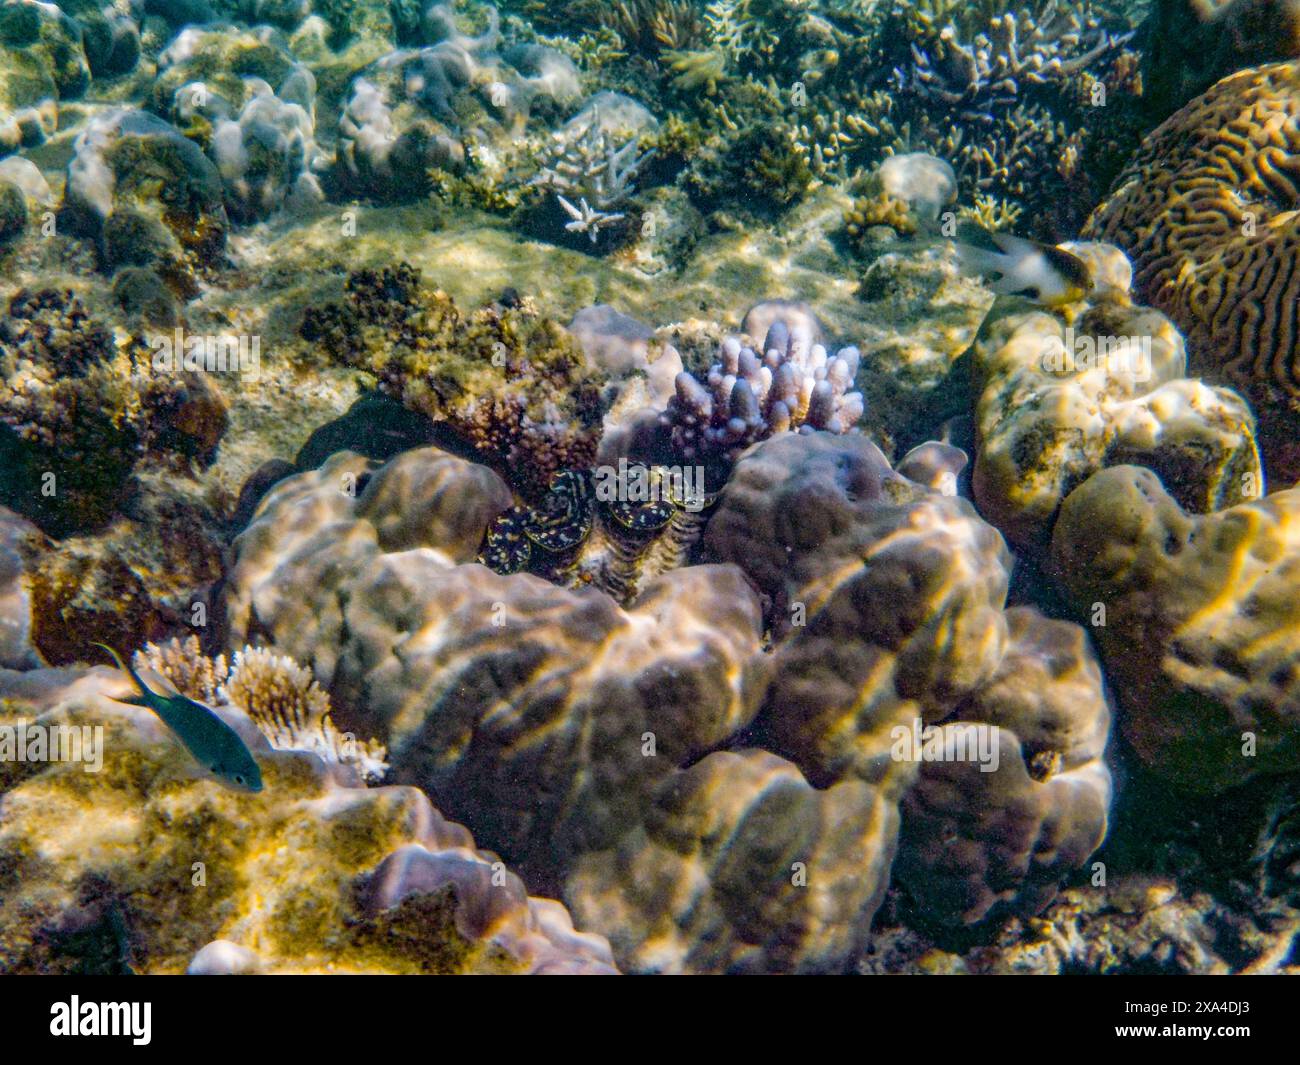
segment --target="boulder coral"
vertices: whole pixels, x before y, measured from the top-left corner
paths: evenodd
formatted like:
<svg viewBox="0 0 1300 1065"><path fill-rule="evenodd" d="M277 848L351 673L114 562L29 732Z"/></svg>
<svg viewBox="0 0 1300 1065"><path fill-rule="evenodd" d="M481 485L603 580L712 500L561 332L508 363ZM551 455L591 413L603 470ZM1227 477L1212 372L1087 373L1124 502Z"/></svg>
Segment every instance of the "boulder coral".
<svg viewBox="0 0 1300 1065"><path fill-rule="evenodd" d="M1210 514L1189 513L1149 469L1121 466L1099 472L1069 495L1060 513L1051 544L1051 567L1079 616L1089 618L1119 704L1122 731L1147 767L1188 791L1219 793L1261 775L1294 771L1300 751L1300 602L1294 592L1300 576L1300 490L1282 491Z"/></svg>
<svg viewBox="0 0 1300 1065"><path fill-rule="evenodd" d="M923 920L967 924L1006 910L1034 911L1049 902L1060 880L1099 846L1106 830L1111 778L1102 757L1111 718L1100 671L1081 629L1022 608L1004 610L1011 560L1002 537L976 515L968 501L930 491L893 472L878 449L863 437L818 435L773 438L742 457L705 536L706 550L741 566L764 594L775 645L771 681L755 734L776 752L793 760L819 788L862 779L900 807L902 833L893 881L916 899Z"/></svg>
<svg viewBox="0 0 1300 1065"><path fill-rule="evenodd" d="M979 441L972 479L974 496L983 514L1017 546L1039 550L1046 545L1059 505L1073 488L1102 467L1130 463L1151 467L1187 508L1204 513L1262 495L1264 480L1250 409L1236 392L1185 377L1187 358L1182 336L1163 312L1131 303L1128 293L1129 264L1115 248L1097 244L1065 245L1088 261L1097 285L1090 303L1053 313L1018 297L1003 297L995 304L972 348L976 427Z"/></svg>
<svg viewBox="0 0 1300 1065"><path fill-rule="evenodd" d="M366 462L346 453L273 488L236 544L237 562L229 574L223 607L228 642L258 636L311 667L330 693L339 723L387 742L395 778L419 783L436 800L450 803L531 877L549 878L578 852L635 822L643 794L674 765L703 753L749 723L761 691L761 664L751 661L761 638L757 603L738 573L729 567L691 567L652 583L627 612L598 590L568 592L530 575L501 576L473 562L490 517L509 502L508 490L492 472L431 448L406 453L371 475L355 500L339 490L344 477L364 475ZM642 755L646 732L654 733L657 757Z"/></svg>
<svg viewBox="0 0 1300 1065"><path fill-rule="evenodd" d="M91 77L80 24L58 5L30 0L5 0L0 5L0 157L23 146L39 145L58 131L60 102L69 103L86 92Z"/></svg>
<svg viewBox="0 0 1300 1065"><path fill-rule="evenodd" d="M1136 295L1169 316L1186 335L1192 371L1241 390L1259 417L1261 446L1272 478L1288 486L1300 478L1300 361L1295 340L1300 331L1300 104L1300 60L1249 69L1225 78L1170 117L1146 138L1121 175L1108 199L1093 213L1084 235L1118 244L1133 260Z"/></svg>
<svg viewBox="0 0 1300 1065"><path fill-rule="evenodd" d="M102 267L109 272L123 265L152 266L166 277L178 293L188 299L197 294L197 274L222 262L228 225L220 173L199 147L166 121L150 113L129 108L116 108L103 111L88 121L75 139L59 221L72 232L95 240Z"/></svg>
<svg viewBox="0 0 1300 1065"><path fill-rule="evenodd" d="M0 724L10 736L95 736L82 730L102 729L101 741L79 746L80 759L0 761L0 972L122 973L232 972L313 973L614 972L608 945L600 936L578 933L558 902L529 897L521 881L490 852L479 850L468 830L443 818L417 789L407 787L361 788L343 785L332 770L310 753L272 750L244 715L226 710L222 715L246 737L262 766L267 789L256 795L232 791L199 774L190 755L148 710L115 702L129 694L131 683L114 671L95 669L0 671Z"/></svg>
<svg viewBox="0 0 1300 1065"><path fill-rule="evenodd" d="M900 882L938 922L971 922L994 912L1040 907L1104 835L1110 778L1100 759L1110 716L1098 673L1080 629L1004 610L1009 559L1001 537L964 501L899 476L865 437L821 432L775 436L743 456L705 535L712 560L664 571L621 606L601 589L559 587L530 574L501 575L475 563L478 542L512 497L496 473L431 447L404 453L384 465L344 452L271 488L235 545L218 615L226 648L258 641L309 666L330 697L339 726L386 744L394 780L414 784L506 858L534 888L562 893L583 926L612 936L619 963L641 971L823 971L845 966L865 941L893 869L924 870ZM1003 772L980 773L954 787L923 756L897 747L932 724L958 723L996 735ZM925 876L961 881L956 888L925 896ZM913 786L923 788L910 815L899 806ZM894 865L901 837L912 864ZM791 619L806 604L806 625Z"/></svg>

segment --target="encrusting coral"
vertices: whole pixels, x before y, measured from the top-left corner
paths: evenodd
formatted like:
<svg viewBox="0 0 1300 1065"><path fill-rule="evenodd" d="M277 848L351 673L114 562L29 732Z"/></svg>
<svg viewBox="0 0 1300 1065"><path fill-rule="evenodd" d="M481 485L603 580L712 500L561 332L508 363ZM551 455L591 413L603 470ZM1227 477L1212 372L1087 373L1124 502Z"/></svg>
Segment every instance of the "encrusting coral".
<svg viewBox="0 0 1300 1065"><path fill-rule="evenodd" d="M7 316L0 326L0 450L6 475L0 482L0 501L27 515L54 537L103 525L129 493L132 474L142 455L205 466L211 462L227 424L226 403L217 386L201 373L154 373L150 353L139 341L122 337L109 323L91 314L80 298L68 289L19 289L9 302Z"/></svg>
<svg viewBox="0 0 1300 1065"><path fill-rule="evenodd" d="M358 788L339 782L334 771L309 753L273 750L240 711L221 712L251 745L264 773L267 790L256 796L229 790L200 774L191 757L149 710L119 703L133 688L122 676L106 669L36 670L20 673L0 670L0 723L81 738L102 727L102 744L78 745L80 758L0 762L0 969L6 972L177 973L189 971L296 973L614 972L609 947L599 936L577 933L559 903L529 897L523 883L491 853L477 849L469 831L442 818L422 793L410 787Z"/></svg>
<svg viewBox="0 0 1300 1065"><path fill-rule="evenodd" d="M1300 60L1248 70L1228 77L1173 115L1145 139L1121 176L1113 193L1090 219L1085 234L1120 245L1133 260L1135 291L1142 299L1168 314L1186 335L1194 371L1240 390L1258 415L1261 445L1271 476L1288 485L1300 478L1300 446L1295 428L1300 422L1300 364L1295 339L1300 330L1300 180L1295 176L1300 163Z"/></svg>
<svg viewBox="0 0 1300 1065"><path fill-rule="evenodd" d="M588 366L580 347L559 324L542 317L529 306L507 308L495 303L463 316L447 295L422 288L418 271L403 263L395 267L360 271L349 276L345 301L308 309L301 327L302 335L338 360L374 374L382 390L411 409L450 426L505 473L525 496L540 500L557 472L590 467L594 461L603 411L601 396L604 374Z"/></svg>

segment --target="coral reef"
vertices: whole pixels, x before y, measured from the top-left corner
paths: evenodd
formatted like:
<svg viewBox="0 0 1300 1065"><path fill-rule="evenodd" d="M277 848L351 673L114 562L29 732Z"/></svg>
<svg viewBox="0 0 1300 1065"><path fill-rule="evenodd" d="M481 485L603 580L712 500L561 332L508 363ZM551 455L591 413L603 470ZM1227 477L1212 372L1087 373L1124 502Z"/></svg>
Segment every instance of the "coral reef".
<svg viewBox="0 0 1300 1065"><path fill-rule="evenodd" d="M923 921L969 923L1008 909L1032 912L1050 900L1060 879L1098 847L1105 832L1111 777L1102 757L1110 715L1099 671L1081 631L1024 609L1004 611L1011 559L999 534L979 519L967 501L927 490L892 472L877 448L862 437L822 434L776 436L742 457L704 538L709 555L741 565L763 594L775 644L771 684L755 729L768 746L798 764L812 783L823 788L844 780L864 780L901 806L902 830L893 882L918 900ZM983 760L973 752L988 743Z"/></svg>
<svg viewBox="0 0 1300 1065"><path fill-rule="evenodd" d="M384 973L1293 972L1300 921L1296 495L1295 277L1297 0L0 0L0 717L0 970L26 973ZM153 690L184 693L236 728L262 763L262 793L228 792L131 693L120 672L83 666L95 641L121 650ZM1053 243L1086 264L1093 287L1065 307L1001 295L953 248L958 222ZM12 757L11 735L46 730L83 752Z"/></svg>
<svg viewBox="0 0 1300 1065"><path fill-rule="evenodd" d="M1259 420L1260 442L1271 477L1288 485L1300 478L1300 450L1295 429L1300 415L1300 370L1294 339L1300 324L1295 265L1300 249L1296 219L1300 193L1295 174L1300 148L1296 86L1300 63L1292 62L1245 71L1227 78L1174 114L1146 139L1121 176L1113 193L1090 219L1086 233L1121 246L1133 260L1136 293L1170 316L1187 337L1192 368L1212 381L1233 385L1248 399Z"/></svg>
<svg viewBox="0 0 1300 1065"><path fill-rule="evenodd" d="M383 271L359 271L348 278L346 301L309 309L302 324L302 335L337 359L375 374L380 388L412 409L454 428L487 460L497 463L524 495L540 499L559 470L592 466L603 412L600 390L604 375L588 366L579 347L562 327L527 307L507 308L495 303L464 317L447 295L422 288L418 272L403 264Z"/></svg>
<svg viewBox="0 0 1300 1065"><path fill-rule="evenodd" d="M1293 590L1300 568L1296 531L1300 495L1293 489L1208 514L1189 514L1148 469L1121 465L1096 474L1066 497L1050 546L1052 569L1078 615L1089 617L1122 711L1119 720L1125 736L1150 770L1189 791L1222 792L1261 774L1293 772L1299 736L1300 674L1295 662L1299 604Z"/></svg>
<svg viewBox="0 0 1300 1065"><path fill-rule="evenodd" d="M126 497L138 458L147 453L202 465L212 460L226 425L225 402L216 386L201 374L155 374L143 343L120 343L113 328L89 314L83 303L69 290L19 290L8 303L8 315L0 327L0 439L6 475L0 483L3 502L30 517L55 537L103 524Z"/></svg>
<svg viewBox="0 0 1300 1065"><path fill-rule="evenodd" d="M4 972L170 973L248 969L284 973L613 972L608 947L600 937L577 933L558 903L529 897L521 881L460 827L443 819L415 788L360 789L343 785L313 755L271 749L243 714L227 711L224 716L251 742L270 786L256 799L194 775L192 760L149 711L115 702L128 693L122 677L106 670L36 670L23 673L0 671L0 719L7 727L38 718L44 726L81 737L87 728L104 730L94 771L87 747L79 760L4 762L0 822L0 956Z"/></svg>
<svg viewBox="0 0 1300 1065"><path fill-rule="evenodd" d="M1237 393L1185 378L1187 359L1181 335L1163 313L1128 302L1129 264L1113 246L1069 244L1087 260L1096 284L1089 306L1074 309L1069 318L1006 296L994 305L972 349L979 445L971 484L982 512L1015 544L1032 549L1046 546L1058 508L1070 491L1101 467L1128 464L1147 465L1186 507L1201 514L1261 496L1265 486L1250 409Z"/></svg>
<svg viewBox="0 0 1300 1065"><path fill-rule="evenodd" d="M1002 541L964 502L904 479L864 437L818 432L775 436L742 457L706 534L709 551L740 566L763 594L764 610L736 565L686 565L648 581L624 609L595 587L573 592L524 573L504 577L472 564L479 536L510 504L505 486L486 470L432 449L407 452L382 468L345 453L273 487L237 544L223 595L222 636L231 649L254 635L311 667L330 694L337 718L387 743L395 779L417 783L537 884L558 886L587 926L608 930L625 965L653 971L786 971L842 967L862 945L886 885L902 819L907 869L933 870L932 846L957 818L978 860L960 874L989 895L970 899L971 887L939 893L934 917L959 922L1045 904L1059 879L1097 845L1104 831L1110 777L1099 759L1109 720L1099 674L1076 628L1003 608L1008 566ZM920 727L924 721L999 731L1007 778L973 769L959 800L943 801L956 768L891 755L891 726ZM873 595L851 578L837 590L844 551L882 552L878 566L856 563L882 590ZM969 810L1034 810L1030 820L964 822ZM731 737L752 734L775 748L712 754ZM786 523L801 519L844 531L828 541L809 528L787 538ZM796 590L809 603L807 626L788 624ZM880 600L894 603L898 615L854 612ZM760 649L768 626L778 644L770 662ZM709 886L704 896L685 886L704 870ZM914 784L913 814L900 817L899 803ZM736 893L736 877L770 889ZM905 528L918 529L915 544L896 542ZM954 549L969 541L969 559L954 561ZM922 885L933 871L907 876L903 883ZM896 655L892 673L872 665Z"/></svg>
<svg viewBox="0 0 1300 1065"><path fill-rule="evenodd" d="M223 256L228 225L220 173L195 143L185 138L177 128L147 112L125 108L105 111L90 120L76 138L60 214L61 225L96 242L102 267L109 272L122 265L155 266L185 299L197 294L197 274L218 264Z"/></svg>

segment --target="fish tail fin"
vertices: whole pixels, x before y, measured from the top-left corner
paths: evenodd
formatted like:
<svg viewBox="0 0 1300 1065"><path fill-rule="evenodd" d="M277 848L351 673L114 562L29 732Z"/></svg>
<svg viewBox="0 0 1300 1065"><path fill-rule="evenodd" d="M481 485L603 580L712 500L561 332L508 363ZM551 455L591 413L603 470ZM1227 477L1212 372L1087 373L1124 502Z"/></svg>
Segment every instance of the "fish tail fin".
<svg viewBox="0 0 1300 1065"><path fill-rule="evenodd" d="M118 668L127 674L136 685L139 690L140 694L126 699L115 699L114 701L132 705L140 706L153 709L147 698L149 690L132 667L126 664L115 649L105 644L97 642L92 642L92 646L97 646L107 651L112 657Z"/></svg>
<svg viewBox="0 0 1300 1065"><path fill-rule="evenodd" d="M130 670L121 658L117 651L108 645L98 642L92 642L91 646L102 648L110 654L119 669L124 672L130 673Z"/></svg>
<svg viewBox="0 0 1300 1065"><path fill-rule="evenodd" d="M1018 259L1039 251L1041 247L1032 241L1009 233L1001 232L990 233L990 238L1005 255Z"/></svg>

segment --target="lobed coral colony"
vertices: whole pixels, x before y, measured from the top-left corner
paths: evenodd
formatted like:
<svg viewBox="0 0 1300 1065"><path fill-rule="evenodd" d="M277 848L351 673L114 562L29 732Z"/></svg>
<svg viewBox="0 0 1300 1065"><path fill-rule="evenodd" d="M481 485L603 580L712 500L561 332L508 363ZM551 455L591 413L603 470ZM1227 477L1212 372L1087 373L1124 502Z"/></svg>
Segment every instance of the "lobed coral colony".
<svg viewBox="0 0 1300 1065"><path fill-rule="evenodd" d="M536 973L1299 972L1300 874L1300 6L1290 0L567 0L118 2L0 0L0 973ZM261 789L232 787L164 712L182 705L259 766ZM140 687L95 644L120 651Z"/></svg>

